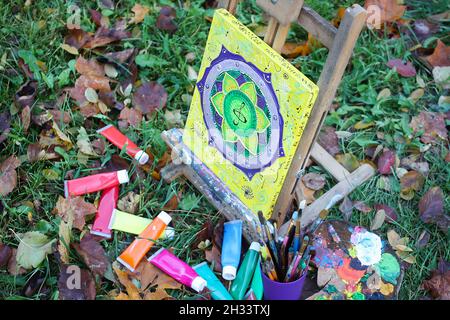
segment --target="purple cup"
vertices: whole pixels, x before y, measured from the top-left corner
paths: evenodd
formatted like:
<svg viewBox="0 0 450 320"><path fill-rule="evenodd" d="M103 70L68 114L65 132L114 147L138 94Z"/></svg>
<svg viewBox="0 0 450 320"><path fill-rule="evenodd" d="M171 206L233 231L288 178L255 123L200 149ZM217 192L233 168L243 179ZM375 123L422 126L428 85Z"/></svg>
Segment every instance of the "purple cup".
<svg viewBox="0 0 450 320"><path fill-rule="evenodd" d="M264 291L264 300L300 300L302 293L304 284L307 274L307 272L300 278L294 281L285 283L271 280L266 276L264 272L261 272L262 276Z"/></svg>

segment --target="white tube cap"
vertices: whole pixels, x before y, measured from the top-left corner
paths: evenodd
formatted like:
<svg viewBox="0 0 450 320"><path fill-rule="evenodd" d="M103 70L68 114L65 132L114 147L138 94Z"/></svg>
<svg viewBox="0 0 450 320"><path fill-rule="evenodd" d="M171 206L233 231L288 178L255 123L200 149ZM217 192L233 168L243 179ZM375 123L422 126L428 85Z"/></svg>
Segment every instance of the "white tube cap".
<svg viewBox="0 0 450 320"><path fill-rule="evenodd" d="M226 280L230 281L235 279L237 270L237 268L233 266L229 266L229 265L227 266L223 266L222 275L222 277Z"/></svg>
<svg viewBox="0 0 450 320"><path fill-rule="evenodd" d="M167 227L164 233L165 237L168 239L173 239L175 235L175 231L174 229L169 227L168 229Z"/></svg>
<svg viewBox="0 0 450 320"><path fill-rule="evenodd" d="M167 226L171 221L172 219L170 215L164 211L162 211L158 214L157 218L161 219Z"/></svg>
<svg viewBox="0 0 450 320"><path fill-rule="evenodd" d="M134 159L138 161L140 165L142 165L146 164L149 160L150 157L149 156L147 153L141 150L139 150L135 156Z"/></svg>
<svg viewBox="0 0 450 320"><path fill-rule="evenodd" d="M207 281L201 277L199 276L198 276L192 281L191 286L191 288L197 292L201 292L207 285Z"/></svg>
<svg viewBox="0 0 450 320"><path fill-rule="evenodd" d="M255 251L259 252L261 248L261 245L257 242L252 242L249 249L251 250L255 250Z"/></svg>
<svg viewBox="0 0 450 320"><path fill-rule="evenodd" d="M129 181L129 176L127 170L120 170L116 172L118 173L117 174L118 180L120 184L128 183Z"/></svg>

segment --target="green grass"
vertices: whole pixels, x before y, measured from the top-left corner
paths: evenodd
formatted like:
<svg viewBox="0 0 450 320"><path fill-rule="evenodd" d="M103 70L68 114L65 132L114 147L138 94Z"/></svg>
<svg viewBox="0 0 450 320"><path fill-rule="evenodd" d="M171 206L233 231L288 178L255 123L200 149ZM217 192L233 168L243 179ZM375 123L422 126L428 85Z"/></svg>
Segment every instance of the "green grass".
<svg viewBox="0 0 450 320"><path fill-rule="evenodd" d="M409 134L404 124L421 110L436 110L437 101L442 92L434 85L430 72L424 68L418 68L418 73L427 83L425 95L414 105L407 104L406 97L418 87L415 78L402 78L385 66L386 62L393 57L414 60L402 39L393 39L365 30L359 39L351 65L347 70L335 101L341 106L326 119L326 124L335 126L339 131L348 131L359 120L375 121L375 127L354 133L348 140L340 142L343 152L352 152L361 160L365 158L364 149L374 142L396 150L400 157L407 153L406 146L395 142ZM33 125L26 135L18 114L14 114L11 123L11 133L0 149L0 161L14 153L24 161L17 171L20 177L16 190L0 200L5 209L0 214L0 241L15 247L18 243L15 234L35 230L43 232L51 238L57 238L59 219L52 212L59 195L63 194L63 178L69 170L74 170L75 177L85 175L118 151L110 146L102 159L91 159L84 165L77 162L76 150L70 150L59 161L41 161L33 163L26 161L27 146L38 140L40 129ZM190 52L196 53L193 67L198 71L209 28L206 16L212 16L212 10L205 11L201 6L202 0L191 1L189 10L182 9L177 1L137 1L151 6L150 15L139 25L140 35L109 47L110 51L133 47L159 59L149 67L139 69L139 79L157 81L165 87L169 95L166 110L180 109L185 118L190 108L183 96L193 92L193 82L188 79L185 55ZM0 70L0 110L15 110L13 103L14 94L25 80L17 64L19 50L27 50L46 65L45 75L57 79L74 57L59 48L65 35L68 4L61 0L35 0L29 8L23 7L23 1L12 1L0 7L0 57L7 53L6 72ZM446 146L438 146L437 151L427 151L425 159L430 165L430 172L423 189L410 202L400 199L398 191L389 193L376 188L377 176L351 194L352 200L363 200L369 204L385 203L396 209L400 220L394 225L383 225L382 234L392 227L402 236L409 236L418 262L407 269L400 295L401 299L418 299L426 293L418 289L421 283L436 266L439 257L450 259L449 238L434 226L423 224L418 217L417 201L429 187L439 185L448 196L450 171L442 156ZM170 184L148 178L133 182L121 187L121 197L130 191L143 194L138 211L142 216L153 217L173 195L181 191L185 200L173 214L176 220L176 238L162 244L174 248L176 253L192 265L205 259L202 250L190 247L205 220L210 218L217 222L220 216L192 185L179 179ZM158 160L166 149L159 133L166 128L163 110L137 128L128 128L125 133L145 147L150 147ZM14 277L0 269L0 299L23 299L21 291L27 279L38 271L33 270L23 276ZM308 56L295 59L292 63L313 80L317 81L328 51L322 47ZM47 291L35 294L31 299L57 298L58 265L54 256L50 256L38 269L46 275ZM156 29L155 23L159 4L169 4L177 8L178 31L173 36ZM237 15L246 25L263 23L261 13L253 1L247 1L239 7ZM311 0L306 2L329 20L333 18L338 7L349 5L352 1L327 1ZM117 231L112 242L102 242L112 262L131 241L131 236ZM61 108L72 113L72 121L67 125L61 125L61 129L75 142L78 128L85 125L83 118L71 110L73 103L67 98ZM41 80L36 105L43 103L54 103L61 91L57 80L52 88ZM408 14L412 17L423 17L443 11L442 1L434 1L430 5L414 7ZM118 7L109 17L113 23L119 17L130 18L134 0L116 1ZM90 19L88 8L97 8L95 1L90 1L82 6L82 26L87 30L96 30ZM363 214L355 211L351 221L368 227L375 213ZM413 244L424 229L431 233L430 243L423 249L417 249ZM104 299L114 285L105 280L97 291L99 299ZM387 87L394 95L382 104L376 101L377 93ZM307 34L299 28L293 28L288 39L302 40ZM50 168L59 174L60 180L47 180L42 171ZM327 175L327 189L333 185L331 177L318 166L312 166L309 170ZM448 26L444 26L438 36L448 42ZM40 201L40 209L30 209L27 201ZM95 124L87 129L91 139L96 137ZM172 292L177 297L193 296L186 291ZM392 177L393 190L399 190L398 178ZM376 131L383 132L387 138L384 142L377 138ZM73 262L82 265L81 260L72 252ZM408 113L400 112L399 103L408 108ZM76 75L71 73L68 86L74 83ZM422 145L417 138L411 142L418 148ZM445 198L446 211L450 208L449 196ZM333 209L333 216L341 216L337 209ZM88 196L87 200L93 202L97 196ZM418 1L408 1L412 6ZM113 110L111 118L117 117ZM76 241L79 233L74 232Z"/></svg>

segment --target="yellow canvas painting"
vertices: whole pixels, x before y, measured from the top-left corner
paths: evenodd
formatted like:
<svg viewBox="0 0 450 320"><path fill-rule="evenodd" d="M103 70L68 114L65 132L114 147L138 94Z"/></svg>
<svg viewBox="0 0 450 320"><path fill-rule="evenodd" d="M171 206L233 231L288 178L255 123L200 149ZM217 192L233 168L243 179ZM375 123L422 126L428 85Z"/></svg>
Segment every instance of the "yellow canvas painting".
<svg viewBox="0 0 450 320"><path fill-rule="evenodd" d="M260 209L266 217L270 216L280 191L318 93L318 87L223 8L215 12L201 65L197 82L183 136L183 141L206 166L256 215Z"/></svg>

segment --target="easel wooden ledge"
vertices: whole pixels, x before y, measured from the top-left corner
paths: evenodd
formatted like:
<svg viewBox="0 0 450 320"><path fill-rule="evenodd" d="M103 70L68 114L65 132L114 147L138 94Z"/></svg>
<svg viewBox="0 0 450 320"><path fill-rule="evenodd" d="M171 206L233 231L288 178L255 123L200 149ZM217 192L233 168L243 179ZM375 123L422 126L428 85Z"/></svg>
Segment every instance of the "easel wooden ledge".
<svg viewBox="0 0 450 320"><path fill-rule="evenodd" d="M318 81L319 94L312 111L273 211L272 216L281 225L284 221L293 200L301 201L303 197L301 190L297 184L303 173L310 156L317 163L330 173L338 182L335 186L307 207L300 218L303 229L317 218L320 213L335 195L347 196L357 187L372 177L375 172L374 168L367 164L362 165L351 174L328 153L325 149L315 142L319 133L351 56L357 40L366 20L367 13L360 5L354 5L347 9L338 29L309 7L303 5L304 0L256 0L257 4L267 13L271 16L264 40L279 53L286 40L291 23L298 23L330 50L322 72ZM228 220L243 219L244 223L244 236L249 241L260 240L260 224L255 217L250 217L251 212L237 197L232 194L227 195L226 199L217 196L214 190L214 184L221 183L212 173L208 173L199 175L192 165L192 159L196 157L181 143L182 129L174 129L162 132L162 137L178 160L166 166L161 172L162 177L169 182L180 176L185 176ZM218 6L226 9L233 14L240 0L220 0ZM286 229L287 223L280 228L279 233L283 234Z"/></svg>

